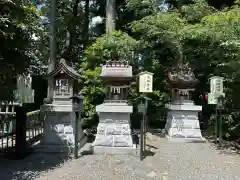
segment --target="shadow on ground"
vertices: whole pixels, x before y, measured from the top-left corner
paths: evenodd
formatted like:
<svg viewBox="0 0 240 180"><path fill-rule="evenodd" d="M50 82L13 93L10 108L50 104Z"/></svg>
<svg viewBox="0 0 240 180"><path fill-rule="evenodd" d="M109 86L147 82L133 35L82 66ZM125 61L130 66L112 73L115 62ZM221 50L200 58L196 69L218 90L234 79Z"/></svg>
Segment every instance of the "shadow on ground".
<svg viewBox="0 0 240 180"><path fill-rule="evenodd" d="M61 167L62 164L67 161L71 159L71 157L66 153L67 154L63 153L62 154L58 153L32 153L32 154L25 158L20 160L11 160L6 158L2 156L0 156L0 170L1 180L31 180L35 179L40 175L48 171L57 167Z"/></svg>
<svg viewBox="0 0 240 180"><path fill-rule="evenodd" d="M227 154L240 154L240 146L239 142L231 141L227 141L223 140L221 141L217 140L217 141L213 138L208 138L208 140L216 149L220 151L220 153Z"/></svg>
<svg viewBox="0 0 240 180"><path fill-rule="evenodd" d="M162 138L165 138L166 136L166 134L165 129L159 129L153 130L155 129L149 129L148 132L155 136Z"/></svg>
<svg viewBox="0 0 240 180"><path fill-rule="evenodd" d="M219 141L217 138L217 141L215 135L211 135L213 134L206 132L201 133L203 134L206 139L207 139L210 144L211 142L211 145L223 154L229 154L227 155L234 154L240 154L240 141L229 141L223 140Z"/></svg>
<svg viewBox="0 0 240 180"><path fill-rule="evenodd" d="M145 159L150 156L154 156L156 153L150 150L145 150L143 154L143 159Z"/></svg>

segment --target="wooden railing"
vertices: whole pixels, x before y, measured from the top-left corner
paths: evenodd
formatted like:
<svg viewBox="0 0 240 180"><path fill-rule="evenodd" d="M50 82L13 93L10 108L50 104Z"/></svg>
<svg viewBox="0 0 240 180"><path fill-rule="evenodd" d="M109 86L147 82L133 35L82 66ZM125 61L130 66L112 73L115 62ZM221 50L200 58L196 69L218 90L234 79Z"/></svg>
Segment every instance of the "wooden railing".
<svg viewBox="0 0 240 180"><path fill-rule="evenodd" d="M43 133L43 119L41 117L40 110L35 110L37 111L32 111L27 113L27 126L26 135L28 139L34 138L35 137Z"/></svg>
<svg viewBox="0 0 240 180"><path fill-rule="evenodd" d="M0 112L0 151L5 151L5 150L10 148L14 148L16 143L16 118L16 114L15 112L11 112L7 111L9 112ZM40 110L35 110L37 111L32 111L27 113L26 135L26 139L27 141L30 145L36 141L37 137L41 135L43 132L43 120L40 115Z"/></svg>
<svg viewBox="0 0 240 180"><path fill-rule="evenodd" d="M0 105L0 114L15 114L15 107L20 105L22 104L14 102L10 102L4 103L6 102L1 102Z"/></svg>

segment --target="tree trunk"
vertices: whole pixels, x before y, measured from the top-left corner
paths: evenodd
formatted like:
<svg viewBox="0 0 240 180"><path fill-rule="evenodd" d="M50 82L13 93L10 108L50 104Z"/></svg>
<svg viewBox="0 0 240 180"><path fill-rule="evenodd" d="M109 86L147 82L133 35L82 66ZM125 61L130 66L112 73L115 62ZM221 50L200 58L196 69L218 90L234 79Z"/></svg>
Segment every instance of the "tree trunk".
<svg viewBox="0 0 240 180"><path fill-rule="evenodd" d="M73 41L76 36L76 19L78 15L78 6L80 2L80 0L75 0L73 7L72 14L73 12L73 17L71 21L69 23L67 28L66 41L65 49L63 53L62 52L62 57L66 59L67 61L71 61L71 59L69 58L72 51L72 48L74 44Z"/></svg>
<svg viewBox="0 0 240 180"><path fill-rule="evenodd" d="M56 29L56 0L51 0L50 21L50 56L48 64L48 73L54 70L56 62ZM50 99L53 97L53 81L54 80L50 79L48 81L48 92L47 96L49 100Z"/></svg>
<svg viewBox="0 0 240 180"><path fill-rule="evenodd" d="M87 47L89 38L89 33L88 35L89 31L89 0L85 0L85 6L84 10L85 8L85 12L84 25L83 36L84 42L83 47L84 51L86 47Z"/></svg>
<svg viewBox="0 0 240 180"><path fill-rule="evenodd" d="M115 30L115 26L116 14L115 5L116 7L116 0L106 0L106 33L110 33Z"/></svg>

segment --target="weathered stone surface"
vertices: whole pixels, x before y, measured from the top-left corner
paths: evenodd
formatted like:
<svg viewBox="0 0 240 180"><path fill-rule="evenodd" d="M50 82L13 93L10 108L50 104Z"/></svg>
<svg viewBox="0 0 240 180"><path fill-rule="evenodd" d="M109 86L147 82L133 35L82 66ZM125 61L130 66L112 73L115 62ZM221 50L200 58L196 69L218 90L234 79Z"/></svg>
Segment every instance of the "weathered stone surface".
<svg viewBox="0 0 240 180"><path fill-rule="evenodd" d="M131 133L130 125L128 124L123 124L122 127L122 133L120 134L125 135L130 135Z"/></svg>
<svg viewBox="0 0 240 180"><path fill-rule="evenodd" d="M47 116L44 122L44 135L43 139L41 143L51 145L51 144L56 145L67 145L74 145L75 140L74 136L75 132L75 118L76 120L75 112L68 113L64 113L58 112L57 113L53 113L47 114ZM80 123L78 123L78 128L79 136L78 135L79 142L83 136L82 128Z"/></svg>
<svg viewBox="0 0 240 180"><path fill-rule="evenodd" d="M128 106L126 103L122 103L121 105L114 103L106 103L96 106L96 112L101 113L129 113L129 114L133 112L133 108L132 106Z"/></svg>
<svg viewBox="0 0 240 180"><path fill-rule="evenodd" d="M98 127L97 128L97 133L100 134L107 134L107 135L111 134L116 135L130 135L131 133L130 125L128 124L123 124L119 123L121 124L113 123L99 123Z"/></svg>
<svg viewBox="0 0 240 180"><path fill-rule="evenodd" d="M116 119L112 120L114 121L110 121L109 122L109 115L105 113L105 115L100 115L101 118L106 117L108 117L108 119L104 121L100 121L97 128L97 133L95 141L93 144L95 146L100 146L119 147L132 147L133 145L131 134L131 132L130 125L128 120L120 119L122 120ZM127 119L131 119L128 116L114 113L108 113L111 115L116 115L112 117L112 119L118 117L122 118L126 117ZM128 122L123 124L122 122Z"/></svg>
<svg viewBox="0 0 240 180"><path fill-rule="evenodd" d="M117 147L131 147L133 143L132 140L131 136L127 135L125 136L119 135L115 135L114 138L114 146Z"/></svg>
<svg viewBox="0 0 240 180"><path fill-rule="evenodd" d="M124 123L128 124L130 121L130 114L128 113L123 113L109 112L111 113L107 112L109 113L104 112L100 112L102 113L99 113L99 121L102 123ZM118 107L121 108L121 107L122 106Z"/></svg>
<svg viewBox="0 0 240 180"><path fill-rule="evenodd" d="M97 135L95 140L94 142L94 146L101 146L118 147L132 147L133 145L132 139L130 135L125 135L127 136L121 135L104 135L98 134L100 135Z"/></svg>
<svg viewBox="0 0 240 180"><path fill-rule="evenodd" d="M200 129L184 129L180 130L176 128L169 128L169 135L171 135L171 137L177 137L192 138L197 138L202 137Z"/></svg>
<svg viewBox="0 0 240 180"><path fill-rule="evenodd" d="M194 110L196 109L194 104L191 104L191 105L187 105L189 106L188 110L182 110L184 109L180 107L183 105L177 105L179 106L178 108L174 107L174 109L169 109L167 117L166 129L168 134L170 137L174 137L193 138L202 138L199 122L198 117L198 111ZM193 107L191 108L190 106L191 106ZM171 107L170 105L169 108Z"/></svg>
<svg viewBox="0 0 240 180"><path fill-rule="evenodd" d="M64 128L64 134L73 134L73 127L70 125L66 126Z"/></svg>
<svg viewBox="0 0 240 180"><path fill-rule="evenodd" d="M111 135L104 135L98 134L95 139L94 144L96 146L113 146L113 136Z"/></svg>
<svg viewBox="0 0 240 180"><path fill-rule="evenodd" d="M64 125L62 124L57 124L56 126L55 124L55 129L57 133L64 133Z"/></svg>

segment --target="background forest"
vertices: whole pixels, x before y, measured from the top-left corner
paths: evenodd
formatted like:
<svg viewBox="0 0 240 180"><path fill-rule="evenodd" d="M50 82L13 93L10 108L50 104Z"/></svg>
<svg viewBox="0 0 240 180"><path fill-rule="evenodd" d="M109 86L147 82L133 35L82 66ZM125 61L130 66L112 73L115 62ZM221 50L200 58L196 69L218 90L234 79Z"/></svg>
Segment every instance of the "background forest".
<svg viewBox="0 0 240 180"><path fill-rule="evenodd" d="M57 7L57 52L58 59L63 58L76 67L83 76L83 81L81 85L82 93L85 97L83 115L85 127L93 127L97 122L95 110L96 105L102 103L104 98L104 87L99 76L101 66L109 58L112 51L117 51L121 57L128 60L133 67L134 76L144 69L154 73L154 91L149 96L151 100L148 112L150 126L159 127L165 123L165 112L164 105L169 99L169 93L164 81L164 71L175 64L179 57L180 48L185 58L194 70L195 75L200 81L196 89L194 99L197 104L203 105L203 111L201 118L203 128L210 131L215 119L213 107L206 102L203 97L209 90L209 84L208 79L213 75L219 75L225 78L224 84L226 96L226 111L222 114L225 139L235 140L240 138L240 45L240 1L224 0L116 0L116 31L110 34L105 34L105 0L58 0ZM44 74L49 56L49 10L50 4L49 0L14 0L0 0L0 40L2 45L0 49L0 69L1 87L0 99L4 100L11 99L11 93L15 86L15 82L11 79L18 74L27 71L39 75ZM138 94L136 83L136 78L133 79L128 101L136 107Z"/></svg>

